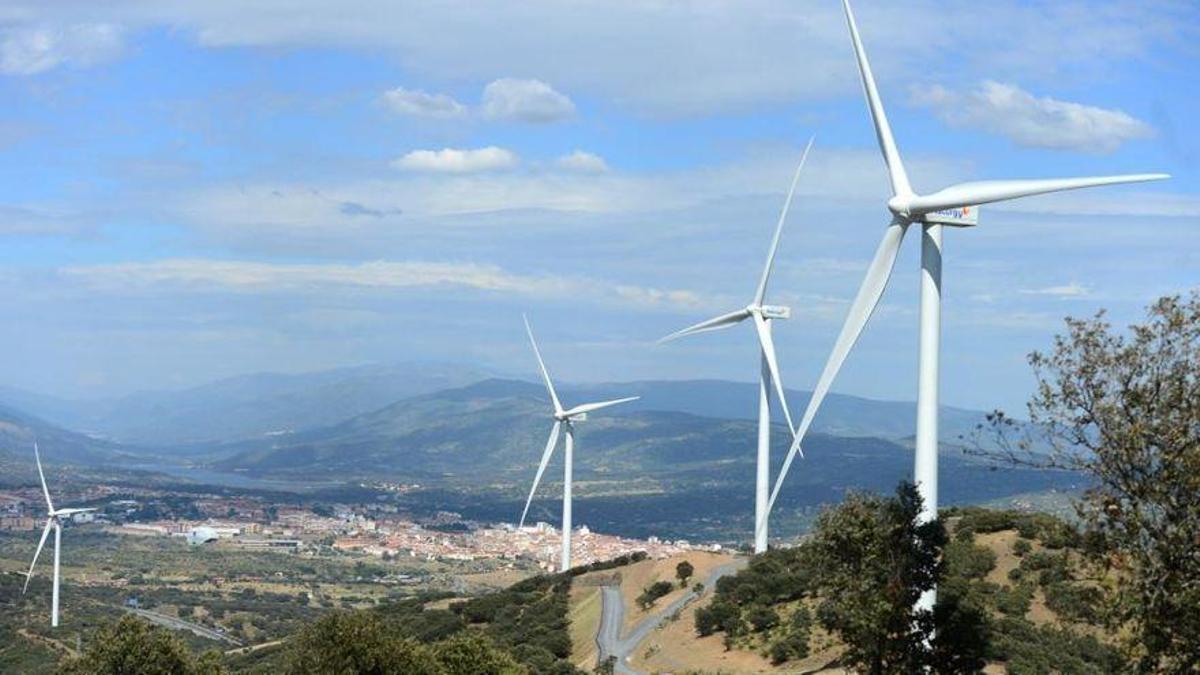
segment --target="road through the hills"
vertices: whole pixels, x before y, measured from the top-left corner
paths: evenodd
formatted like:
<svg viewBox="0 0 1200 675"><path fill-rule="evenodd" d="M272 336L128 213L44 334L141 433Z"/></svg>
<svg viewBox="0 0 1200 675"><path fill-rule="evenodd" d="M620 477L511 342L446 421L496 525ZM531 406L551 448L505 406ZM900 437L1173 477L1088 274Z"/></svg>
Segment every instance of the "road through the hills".
<svg viewBox="0 0 1200 675"><path fill-rule="evenodd" d="M628 658L640 644L663 620L699 597L695 591L689 591L665 607L638 623L628 635L622 638L620 634L625 612L625 608L619 586L612 585L601 587L602 615L596 638L601 663L610 657L616 656L615 672L621 675L639 675L627 663ZM722 577L736 572L747 564L746 560L738 559L713 569L704 582L705 590L714 589L717 581Z"/></svg>

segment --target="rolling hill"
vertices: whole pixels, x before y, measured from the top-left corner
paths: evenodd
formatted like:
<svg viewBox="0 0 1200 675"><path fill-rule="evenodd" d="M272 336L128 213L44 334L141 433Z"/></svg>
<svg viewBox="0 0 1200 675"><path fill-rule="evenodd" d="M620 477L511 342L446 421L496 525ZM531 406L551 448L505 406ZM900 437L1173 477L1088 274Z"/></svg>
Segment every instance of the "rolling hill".
<svg viewBox="0 0 1200 675"><path fill-rule="evenodd" d="M414 481L436 491L423 493L427 499L480 520L508 520L519 511L539 459L550 425L544 391L538 384L490 379L472 386L411 398L323 429L228 446L229 455L213 464L218 470L276 477ZM575 457L576 495L587 504L579 509L586 523L606 531L695 537L727 530L750 513L754 467L755 421L709 417L674 411L634 410L594 417L578 425L578 446ZM890 491L898 481L911 475L911 450L897 441L870 437L845 437L816 433L806 442L807 459L797 464L779 504L781 511L802 519L814 506L839 500L847 489ZM947 503L974 503L1047 489L1069 489L1078 482L1075 476L996 468L976 461L947 445L942 458L943 496ZM554 520L561 456L553 461L532 514ZM778 425L773 447L787 447L786 428Z"/></svg>

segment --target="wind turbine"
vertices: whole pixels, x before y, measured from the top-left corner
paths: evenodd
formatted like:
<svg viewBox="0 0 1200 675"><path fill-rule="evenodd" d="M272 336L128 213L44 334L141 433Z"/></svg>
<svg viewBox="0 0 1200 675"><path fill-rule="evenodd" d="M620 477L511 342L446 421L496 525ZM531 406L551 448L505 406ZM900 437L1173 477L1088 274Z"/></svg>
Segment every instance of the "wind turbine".
<svg viewBox="0 0 1200 675"><path fill-rule="evenodd" d="M892 194L886 205L893 214L810 400L771 495L769 506L774 504L790 466L825 395L876 306L888 282L903 237L910 225L918 224L922 230L919 369L914 478L925 505L919 517L923 523L937 517L938 501L938 389L943 225L967 228L978 224L978 205L1042 194L1091 187L1152 181L1170 177L1166 173L1051 179L1001 180L960 183L924 196L913 192L894 140L858 30L849 0L842 0L868 106L889 175ZM932 609L937 594L934 590L921 597L918 608Z"/></svg>
<svg viewBox="0 0 1200 675"><path fill-rule="evenodd" d="M524 317L526 330L539 365L540 373L551 399L554 422L521 517L518 528L522 527L533 497L556 446L561 431L565 428L564 471L562 525L561 572L569 570L571 565L572 497L574 433L574 424L586 420L588 413L641 398L637 396L594 403L582 404L565 410L560 403L541 355L527 317Z"/></svg>
<svg viewBox="0 0 1200 675"><path fill-rule="evenodd" d="M795 433L780 374L772 334L772 321L790 318L790 307L763 304L786 217L799 177L813 143L811 137L795 172L779 218L761 277L752 302L743 308L691 326L661 339L660 343L693 334L723 329L748 319L753 320L761 351L755 511L755 553L761 553L767 549L768 541L767 525L770 460L770 391L772 382L778 396L790 433Z"/></svg>
<svg viewBox="0 0 1200 675"><path fill-rule="evenodd" d="M96 511L96 508L71 508L55 509L51 500L41 463L37 442L34 446L35 458L43 492L47 505L48 517L32 561L22 593L26 592L39 556L52 527L55 533L54 544L54 554L52 588L51 626L56 628L59 624L59 604L60 564L62 519L80 513Z"/></svg>

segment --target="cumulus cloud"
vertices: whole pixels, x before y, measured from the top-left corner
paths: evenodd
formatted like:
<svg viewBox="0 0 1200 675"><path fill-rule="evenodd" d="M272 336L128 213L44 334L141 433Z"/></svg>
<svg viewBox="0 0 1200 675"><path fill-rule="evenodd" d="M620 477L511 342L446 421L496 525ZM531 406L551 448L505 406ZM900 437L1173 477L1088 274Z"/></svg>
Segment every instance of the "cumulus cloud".
<svg viewBox="0 0 1200 675"><path fill-rule="evenodd" d="M92 23L53 28L44 26L11 28L0 34L0 72L9 75L25 76L37 74L65 65L87 67L116 57L122 49L122 32L118 26L106 23Z"/></svg>
<svg viewBox="0 0 1200 675"><path fill-rule="evenodd" d="M485 117L496 120L508 120L535 123L549 123L561 121L572 117L575 113L575 105L569 98L544 82L534 79L501 78L493 81L484 88L482 100L482 110Z"/></svg>
<svg viewBox="0 0 1200 675"><path fill-rule="evenodd" d="M331 263L299 264L201 259L168 259L155 261L74 266L61 268L58 275L98 290L118 292L134 290L169 291L297 292L326 287L377 289L395 289L448 286L518 295L542 299L589 299L598 303L638 308L693 309L707 305L705 299L695 292L610 283L592 278L515 274L494 265L417 261L377 261L354 264Z"/></svg>
<svg viewBox="0 0 1200 675"><path fill-rule="evenodd" d="M466 116L468 108L446 94L432 94L417 90L412 90L398 87L384 92L383 99L385 103L392 111L404 115L437 118L458 118Z"/></svg>
<svg viewBox="0 0 1200 675"><path fill-rule="evenodd" d="M603 158L598 155L580 150L577 150L569 154L561 157L556 160L556 165L563 169L587 173L602 173L607 171L609 167Z"/></svg>
<svg viewBox="0 0 1200 675"><path fill-rule="evenodd" d="M475 149L461 149L445 148L441 150L417 150L410 152L393 162L394 167L407 171L447 173L471 173L507 169L515 167L519 162L519 157L512 151L494 146Z"/></svg>
<svg viewBox="0 0 1200 675"><path fill-rule="evenodd" d="M1127 141L1153 137L1154 128L1120 110L1113 110L1045 97L1037 97L1015 85L986 81L973 91L957 92L938 86L915 95L916 102L932 109L942 120L955 127L977 129L1006 136L1019 145L1031 147L1072 150L1093 153L1110 153Z"/></svg>

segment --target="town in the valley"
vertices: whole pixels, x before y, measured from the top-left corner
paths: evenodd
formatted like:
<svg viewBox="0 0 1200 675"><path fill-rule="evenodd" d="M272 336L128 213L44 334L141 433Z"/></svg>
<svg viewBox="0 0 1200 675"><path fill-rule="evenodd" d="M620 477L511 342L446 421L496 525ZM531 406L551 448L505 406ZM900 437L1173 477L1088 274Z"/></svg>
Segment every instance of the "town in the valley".
<svg viewBox="0 0 1200 675"><path fill-rule="evenodd" d="M389 504L347 504L280 505L261 497L214 494L188 494L184 499L167 489L135 488L100 485L72 493L72 501L98 504L99 511L73 515L71 525L88 525L116 536L173 537L190 546L219 546L236 550L269 549L311 554L320 547L384 559L413 558L424 560L527 560L546 570L556 570L560 562L562 536L559 529L543 521L519 527L511 523L480 523L464 519L457 513L443 511L421 517L406 513ZM641 551L653 558L663 558L694 549L693 544L687 540L634 539L593 532L584 524L573 529L573 564L587 564ZM0 531L33 531L41 525L36 517L42 496L37 487L0 491ZM695 548L720 550L718 543Z"/></svg>

